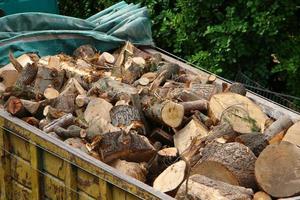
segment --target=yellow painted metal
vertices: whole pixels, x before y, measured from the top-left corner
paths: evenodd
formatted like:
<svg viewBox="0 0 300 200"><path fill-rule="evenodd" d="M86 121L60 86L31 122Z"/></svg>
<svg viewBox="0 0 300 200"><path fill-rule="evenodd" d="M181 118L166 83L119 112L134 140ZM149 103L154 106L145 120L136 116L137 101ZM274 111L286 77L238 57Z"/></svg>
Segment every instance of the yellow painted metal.
<svg viewBox="0 0 300 200"><path fill-rule="evenodd" d="M126 193L124 191L117 187L113 186L112 191L112 200L126 200Z"/></svg>
<svg viewBox="0 0 300 200"><path fill-rule="evenodd" d="M9 143L8 136L5 130L1 129L0 132L0 148L1 146L0 152L1 160L0 165L1 191L1 199L3 199L8 200L12 198L12 187L10 169L10 155L6 152L9 151ZM5 120L2 118L0 118L0 126L3 126Z"/></svg>
<svg viewBox="0 0 300 200"><path fill-rule="evenodd" d="M31 172L31 191L32 189L31 195L31 199L33 200L37 200L41 199L41 193L40 176L41 176L39 172L40 168L39 157L40 159L40 153L38 147L33 143L31 143L30 146L30 154Z"/></svg>
<svg viewBox="0 0 300 200"><path fill-rule="evenodd" d="M78 199L77 190L77 175L75 166L66 161L64 161L65 163L65 168L66 174L65 178L66 192L66 199L69 200L76 200Z"/></svg>
<svg viewBox="0 0 300 200"><path fill-rule="evenodd" d="M108 200L112 199L112 186L107 182L101 179L99 179L99 185L100 199L103 200Z"/></svg>

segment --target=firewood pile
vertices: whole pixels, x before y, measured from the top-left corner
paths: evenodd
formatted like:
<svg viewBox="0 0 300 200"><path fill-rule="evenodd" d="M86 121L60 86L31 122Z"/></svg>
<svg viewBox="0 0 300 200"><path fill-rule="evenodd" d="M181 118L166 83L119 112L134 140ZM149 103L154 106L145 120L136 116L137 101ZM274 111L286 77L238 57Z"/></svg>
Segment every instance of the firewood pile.
<svg viewBox="0 0 300 200"><path fill-rule="evenodd" d="M1 82L0 87L3 107L11 114L42 130L47 134L62 140L68 145L77 148L117 169L122 172L178 199L259 199L284 198L300 194L300 147L300 122L294 123L289 116L283 115L276 119L264 112L260 106L246 96L246 89L242 84L236 83L230 85L217 83L214 75L204 77L182 69L177 64L165 62L160 54L150 55L127 42L123 47L112 53L98 52L92 47L88 45L79 46L71 56L63 54L41 57L35 54L25 54L16 59L11 52L9 58L11 63L0 69Z"/></svg>

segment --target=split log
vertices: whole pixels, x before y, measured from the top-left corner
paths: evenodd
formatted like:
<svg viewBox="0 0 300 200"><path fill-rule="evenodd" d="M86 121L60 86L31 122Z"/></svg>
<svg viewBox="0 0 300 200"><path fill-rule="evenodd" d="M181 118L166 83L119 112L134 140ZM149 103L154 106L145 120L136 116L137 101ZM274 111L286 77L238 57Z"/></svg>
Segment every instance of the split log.
<svg viewBox="0 0 300 200"><path fill-rule="evenodd" d="M157 76L157 72L146 72L148 73L144 73L141 77L142 78L148 79L150 81L148 82L153 82Z"/></svg>
<svg viewBox="0 0 300 200"><path fill-rule="evenodd" d="M195 93L186 89L182 88L176 88L170 91L168 89L167 94L168 95L164 94L160 94L160 96L165 97L163 96L168 96L169 99L173 99L184 102L193 101L203 100L203 98L202 98Z"/></svg>
<svg viewBox="0 0 300 200"><path fill-rule="evenodd" d="M174 136L174 144L175 146L178 150L180 154L184 152L191 144L193 140L195 137L199 138L199 139L204 137L207 136L208 132L207 128L200 122L194 119L192 119L184 128L177 132Z"/></svg>
<svg viewBox="0 0 300 200"><path fill-rule="evenodd" d="M37 114L42 106L40 105L43 103L39 102L30 101L28 100L20 99L21 102L24 107L30 114L35 115Z"/></svg>
<svg viewBox="0 0 300 200"><path fill-rule="evenodd" d="M34 117L26 117L22 118L22 120L29 124L38 128L39 126L40 121Z"/></svg>
<svg viewBox="0 0 300 200"><path fill-rule="evenodd" d="M59 136L62 138L75 138L73 137L83 138L86 134L85 130L75 125L72 125L70 126L66 129L58 126L54 127L53 132L54 132Z"/></svg>
<svg viewBox="0 0 300 200"><path fill-rule="evenodd" d="M82 95L79 94L76 98L75 101L76 105L81 108L82 107L83 107L87 106L89 102L90 102L93 97L88 97L85 95L84 94Z"/></svg>
<svg viewBox="0 0 300 200"><path fill-rule="evenodd" d="M118 159L111 164L111 166L123 173L136 179L142 182L146 182L147 169L146 168L146 163L142 163L128 162L124 160L120 160Z"/></svg>
<svg viewBox="0 0 300 200"><path fill-rule="evenodd" d="M292 126L293 125L293 121L291 119L288 115L285 115L278 119L273 123L265 130L264 134L267 140L270 140L275 136L281 132L286 130Z"/></svg>
<svg viewBox="0 0 300 200"><path fill-rule="evenodd" d="M292 126L288 129L283 139L283 141L287 141L289 142L300 146L300 121L297 122Z"/></svg>
<svg viewBox="0 0 300 200"><path fill-rule="evenodd" d="M211 99L209 103L209 117L213 120L214 124L217 124L221 119L224 111L231 108L231 107L238 106L240 111L240 112L245 111L242 113L247 113L249 117L245 119L249 121L254 123L252 127L258 127L260 132L263 132L265 128L265 122L267 119L267 115L262 112L261 108L254 103L249 99L246 97L233 93L221 93L219 94L215 94ZM238 130L239 124L235 124L238 125L233 129ZM246 132L253 132L252 128L250 126L250 128L251 129ZM241 131L245 133L245 130Z"/></svg>
<svg viewBox="0 0 300 200"><path fill-rule="evenodd" d="M102 118L108 122L111 122L110 111L112 108L113 107L112 104L103 99L99 98L93 98L89 103L87 106L86 110L84 112L84 118L88 124L89 123L90 123L92 119L96 118L98 116L102 117Z"/></svg>
<svg viewBox="0 0 300 200"><path fill-rule="evenodd" d="M239 136L235 139L235 141L245 145L245 146L249 147L250 150L258 157L261 152L266 148L269 143L268 144L268 140L266 140L265 135L261 133L251 133L247 134L243 134Z"/></svg>
<svg viewBox="0 0 300 200"><path fill-rule="evenodd" d="M56 99L59 95L59 91L54 88L50 87L49 87L45 89L43 94L45 98L49 100Z"/></svg>
<svg viewBox="0 0 300 200"><path fill-rule="evenodd" d="M145 111L146 116L154 121L167 125L174 128L179 127L183 119L184 113L184 109L182 105L166 100L167 101L160 102L156 102L147 109Z"/></svg>
<svg viewBox="0 0 300 200"><path fill-rule="evenodd" d="M272 198L266 193L262 191L258 191L260 192L256 192L253 197L253 200L272 200Z"/></svg>
<svg viewBox="0 0 300 200"><path fill-rule="evenodd" d="M29 115L29 114L24 107L24 105L23 105L21 100L19 98L15 97L10 97L7 101L5 107L7 111L8 112L12 115L18 117L24 117L28 115Z"/></svg>
<svg viewBox="0 0 300 200"><path fill-rule="evenodd" d="M140 78L144 70L145 65L146 63L144 59L140 57L134 57L127 60L124 66L124 71L122 76L122 80L124 83L131 84L139 78Z"/></svg>
<svg viewBox="0 0 300 200"><path fill-rule="evenodd" d="M300 164L300 148L294 144L284 141L280 143L274 144L267 146L258 158L255 164L255 174L258 185L266 192L272 196L279 198L288 197L296 195L300 193L300 170L299 172Z"/></svg>
<svg viewBox="0 0 300 200"><path fill-rule="evenodd" d="M153 130L150 136L150 138L156 141L159 141L164 144L169 145L173 145L173 136L170 134L159 128L157 128Z"/></svg>
<svg viewBox="0 0 300 200"><path fill-rule="evenodd" d="M212 120L207 116L200 112L201 111L196 110L195 112L194 110L194 115L192 116L197 118L195 119L197 119L203 123L206 127L210 128L213 124Z"/></svg>
<svg viewBox="0 0 300 200"><path fill-rule="evenodd" d="M195 137L192 142L188 149L180 156L184 157L188 162L189 160L191 166L195 164L198 160L199 159L200 151L205 145L219 138L224 138L227 140L234 141L234 140L237 136L236 132L233 130L232 126L228 123L223 123L216 126L210 131L206 137Z"/></svg>
<svg viewBox="0 0 300 200"><path fill-rule="evenodd" d="M246 96L247 91L244 85L240 83L232 83L225 91L225 92L229 92L238 94L244 96Z"/></svg>
<svg viewBox="0 0 300 200"><path fill-rule="evenodd" d="M92 87L89 91L87 95L90 96L94 96L92 95L99 96L105 93L106 95L107 93L107 97L110 102L116 102L125 96L129 98L130 100L130 96L133 94L137 94L138 92L136 88L124 83L122 83L119 81L114 80L110 78L101 78L103 79L99 79L97 82L93 83Z"/></svg>
<svg viewBox="0 0 300 200"><path fill-rule="evenodd" d="M231 185L230 184L215 180L209 178L201 175L194 175L189 178L188 182L188 186L186 189L186 181L182 184L177 193L175 198L179 200L217 200L215 199L224 200L252 200L253 190L242 187Z"/></svg>
<svg viewBox="0 0 300 200"><path fill-rule="evenodd" d="M67 113L73 113L75 110L75 101L76 97L80 94L85 94L86 92L81 86L76 79L72 78L70 79L69 79L59 96L56 99L56 101L53 107Z"/></svg>
<svg viewBox="0 0 300 200"><path fill-rule="evenodd" d="M49 64L48 66L42 65L38 67L38 70L34 85L34 90L36 94L44 94L45 89L46 89L50 86L59 91L63 84L65 74L64 70L60 69L57 65L56 67L54 62L56 62L57 61L50 61L52 60L56 58L58 59L60 58L56 57L51 56L49 60ZM58 62L58 66L59 64L59 60Z"/></svg>
<svg viewBox="0 0 300 200"><path fill-rule="evenodd" d="M43 128L51 122L51 120L47 118L43 118L45 119L40 120L39 125L39 127L42 131L43 129Z"/></svg>
<svg viewBox="0 0 300 200"><path fill-rule="evenodd" d="M137 134L133 132L126 133L121 131L117 132L112 132L102 135L101 140L99 146L99 153L103 162L108 163L113 161L117 159L123 159L127 161L136 162L148 162L152 158L155 153L155 150L146 137Z"/></svg>
<svg viewBox="0 0 300 200"><path fill-rule="evenodd" d="M212 84L207 84L195 83L191 83L189 90L194 93L199 97L203 99L210 100L213 95L219 92L217 86Z"/></svg>
<svg viewBox="0 0 300 200"><path fill-rule="evenodd" d="M191 171L191 175L196 174L200 174L216 180L222 181L231 184L255 189L256 187L254 172L256 157L248 148L242 144L236 142L232 143L221 144L216 142L209 144L201 151L201 159L192 167Z"/></svg>
<svg viewBox="0 0 300 200"><path fill-rule="evenodd" d="M103 135L110 132L115 132L120 131L120 128L118 128L114 126L110 123L104 119L100 116L97 116L90 121L87 129L86 132L87 133L86 138L88 141L92 141L95 137Z"/></svg>
<svg viewBox="0 0 300 200"><path fill-rule="evenodd" d="M47 133L52 132L53 132L55 127L62 127L64 128L69 126L73 124L75 119L75 117L71 114L67 114L63 116L62 117L55 120L54 120L45 126L44 125L43 131Z"/></svg>
<svg viewBox="0 0 300 200"><path fill-rule="evenodd" d="M192 111L198 110L201 111L206 111L208 107L208 101L203 99L204 100L191 101L179 103L184 107L184 113L187 114L191 112Z"/></svg>
<svg viewBox="0 0 300 200"><path fill-rule="evenodd" d="M184 180L186 176L186 162L181 160L171 165L162 172L155 180L153 184L153 188L158 190L162 192L169 192L173 191L179 187Z"/></svg>

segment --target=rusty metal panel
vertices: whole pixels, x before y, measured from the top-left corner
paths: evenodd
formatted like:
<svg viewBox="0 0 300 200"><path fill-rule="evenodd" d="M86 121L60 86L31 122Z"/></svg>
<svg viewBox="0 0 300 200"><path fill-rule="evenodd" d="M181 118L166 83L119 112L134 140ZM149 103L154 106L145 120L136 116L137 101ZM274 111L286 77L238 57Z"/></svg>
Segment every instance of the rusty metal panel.
<svg viewBox="0 0 300 200"><path fill-rule="evenodd" d="M99 178L90 174L83 170L79 169L78 168L77 175L77 185L78 189L83 191L89 195L90 196L97 199L98 197L99 199L99 187L98 182Z"/></svg>
<svg viewBox="0 0 300 200"><path fill-rule="evenodd" d="M11 174L12 178L18 182L20 184L21 184L29 189L31 189L31 170L30 163L16 156L11 156Z"/></svg>
<svg viewBox="0 0 300 200"><path fill-rule="evenodd" d="M11 152L16 155L22 158L27 161L30 161L30 150L29 143L24 140L23 139L16 136L12 134L10 134Z"/></svg>
<svg viewBox="0 0 300 200"><path fill-rule="evenodd" d="M96 199L90 196L89 195L82 191L78 191L78 200L96 200Z"/></svg>
<svg viewBox="0 0 300 200"><path fill-rule="evenodd" d="M23 186L17 182L13 180L12 183L12 199L15 200L29 200L33 199L31 197L31 190L30 190L27 188Z"/></svg>
<svg viewBox="0 0 300 200"><path fill-rule="evenodd" d="M57 178L47 173L45 173L43 177L44 181L44 193L45 197L54 200L64 200L66 199L65 192L65 187L64 182L63 182Z"/></svg>
<svg viewBox="0 0 300 200"><path fill-rule="evenodd" d="M45 151L43 153L42 159L43 157L43 170L56 177L60 179L60 180L64 180L65 178L66 172L65 170L66 168L64 160Z"/></svg>

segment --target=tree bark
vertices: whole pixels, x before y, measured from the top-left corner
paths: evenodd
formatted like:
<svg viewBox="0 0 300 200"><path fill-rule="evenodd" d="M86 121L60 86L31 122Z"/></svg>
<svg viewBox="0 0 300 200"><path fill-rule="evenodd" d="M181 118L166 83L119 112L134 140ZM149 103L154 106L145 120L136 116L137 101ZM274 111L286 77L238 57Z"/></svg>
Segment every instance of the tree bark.
<svg viewBox="0 0 300 200"><path fill-rule="evenodd" d="M39 126L40 121L34 117L26 117L22 118L22 120L29 124L38 128Z"/></svg>
<svg viewBox="0 0 300 200"><path fill-rule="evenodd" d="M233 185L237 185L241 186L255 189L256 187L254 172L254 168L256 159L256 156L245 146L236 142L232 143L221 144L216 142L209 144L201 151L201 159L193 166L191 170L191 174L200 174L208 177L214 179L228 183Z"/></svg>
<svg viewBox="0 0 300 200"><path fill-rule="evenodd" d="M243 134L239 136L235 139L235 141L245 145L245 146L249 147L250 150L258 157L261 152L266 148L269 143L268 142L265 138L264 134L260 133L250 133L248 134Z"/></svg>
<svg viewBox="0 0 300 200"><path fill-rule="evenodd" d="M144 71L145 65L146 63L144 59L140 57L134 57L129 59L128 59L126 63L125 64L124 72L122 77L122 81L125 83L130 84L134 83L134 81L135 81L142 76L142 74Z"/></svg>
<svg viewBox="0 0 300 200"><path fill-rule="evenodd" d="M232 185L220 181L214 180L204 176L196 174L190 177L188 181L188 187L186 192L186 181L182 184L177 193L175 198L179 200L217 200L215 199L224 200L252 200L253 190L242 187Z"/></svg>
<svg viewBox="0 0 300 200"><path fill-rule="evenodd" d="M173 136L165 131L159 128L157 128L153 130L150 136L150 138L156 140L154 141L159 141L164 144L169 145L173 145Z"/></svg>
<svg viewBox="0 0 300 200"><path fill-rule="evenodd" d="M63 128L68 127L68 126L73 124L75 120L75 117L71 114L67 114L63 116L55 120L54 120L45 126L44 125L43 131L47 133L52 132L53 132L55 127L61 127Z"/></svg>
<svg viewBox="0 0 300 200"><path fill-rule="evenodd" d="M247 91L244 85L240 83L232 83L225 91L225 92L229 92L238 94L244 96L246 96Z"/></svg>
<svg viewBox="0 0 300 200"><path fill-rule="evenodd" d="M85 136L85 130L75 125L72 125L70 126L66 129L58 126L54 127L53 132L54 132L59 136L62 138L72 138L76 137L81 138L84 136Z"/></svg>
<svg viewBox="0 0 300 200"><path fill-rule="evenodd" d="M288 197L296 195L300 193L300 170L299 172L300 164L299 160L300 158L300 148L294 144L284 141L280 143L274 144L267 146L258 158L255 164L255 175L258 185L266 192L272 196L277 198L281 198Z"/></svg>
<svg viewBox="0 0 300 200"><path fill-rule="evenodd" d="M293 125L293 121L291 119L288 115L285 115L278 119L274 122L265 130L264 134L266 139L269 140L270 140L278 134L282 132L283 131L287 130L289 128Z"/></svg>
<svg viewBox="0 0 300 200"><path fill-rule="evenodd" d="M117 159L123 159L127 161L136 162L146 162L150 160L153 156L155 154L155 150L146 137L137 134L132 132L127 133L121 131L117 132L112 132L102 135L101 141L99 145L99 153L103 162L108 163L113 161Z"/></svg>
<svg viewBox="0 0 300 200"><path fill-rule="evenodd" d="M5 107L7 111L8 112L12 115L20 118L24 117L29 115L29 114L26 110L20 99L16 97L10 97L7 101Z"/></svg>
<svg viewBox="0 0 300 200"><path fill-rule="evenodd" d="M198 110L199 111L206 111L208 107L208 101L206 100L196 100L198 101L193 101L183 102L179 103L184 107L184 113L187 114L191 112L192 111Z"/></svg>
<svg viewBox="0 0 300 200"><path fill-rule="evenodd" d="M194 93L199 97L203 99L210 100L212 96L218 92L216 85L210 84L193 83L190 86L189 90Z"/></svg>

